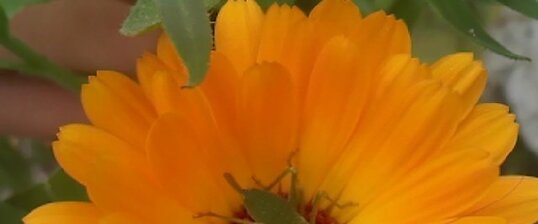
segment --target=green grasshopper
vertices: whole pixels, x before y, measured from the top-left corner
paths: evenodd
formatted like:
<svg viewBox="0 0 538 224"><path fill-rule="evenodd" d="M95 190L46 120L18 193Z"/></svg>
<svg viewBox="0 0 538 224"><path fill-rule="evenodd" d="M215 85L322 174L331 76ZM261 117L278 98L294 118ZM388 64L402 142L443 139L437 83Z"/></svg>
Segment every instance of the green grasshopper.
<svg viewBox="0 0 538 224"><path fill-rule="evenodd" d="M291 157L288 163L288 168L279 175L273 182L265 187L260 181L253 177L255 183L261 187L261 189L246 189L242 188L231 174L225 172L224 177L231 187L237 191L242 197L244 201L244 207L254 222L242 219L224 216L210 212L198 214L194 218L209 217L214 217L222 219L235 224L316 224L316 219L318 212L318 206L322 198L327 198L331 203L330 207L335 207L342 208L355 205L351 202L344 205L339 205L336 200L331 199L326 193L321 192L316 195L312 202L312 210L310 211L308 221L297 211L302 197L302 192L297 187L298 183L297 170L291 165ZM291 175L291 182L290 191L286 199L270 191L281 182L287 175Z"/></svg>

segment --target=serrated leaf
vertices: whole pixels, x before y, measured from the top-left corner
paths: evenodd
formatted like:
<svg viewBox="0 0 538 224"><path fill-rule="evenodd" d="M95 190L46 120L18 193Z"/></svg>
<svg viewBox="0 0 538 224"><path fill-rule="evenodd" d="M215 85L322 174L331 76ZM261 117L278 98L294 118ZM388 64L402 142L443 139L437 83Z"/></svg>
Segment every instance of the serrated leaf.
<svg viewBox="0 0 538 224"><path fill-rule="evenodd" d="M25 7L32 4L36 4L48 2L50 0L0 0L0 5L5 11L6 15L10 18Z"/></svg>
<svg viewBox="0 0 538 224"><path fill-rule="evenodd" d="M494 52L509 58L517 60L530 60L530 58L513 53L495 40L485 31L478 21L478 20L474 15L467 2L463 0L430 0L429 3L441 16L458 30L469 37L477 43L493 51Z"/></svg>
<svg viewBox="0 0 538 224"><path fill-rule="evenodd" d="M204 0L204 4L207 10L210 10L219 5L223 0Z"/></svg>
<svg viewBox="0 0 538 224"><path fill-rule="evenodd" d="M196 86L202 82L208 69L209 63L209 55L213 45L212 34L209 18L208 18L203 1L195 0L156 0L158 10L162 20L162 25L165 31L170 37L176 49L181 56L189 72L189 78L187 86Z"/></svg>
<svg viewBox="0 0 538 224"><path fill-rule="evenodd" d="M507 6L527 16L534 18L534 19L538 19L538 1L536 0L497 0L498 2Z"/></svg>
<svg viewBox="0 0 538 224"><path fill-rule="evenodd" d="M262 190L253 189L251 190L246 190L243 192L245 208L251 217L258 223L271 224L280 224L284 223L289 224L308 224L308 222L297 212L295 208L291 207L288 201L270 192Z"/></svg>
<svg viewBox="0 0 538 224"><path fill-rule="evenodd" d="M131 7L130 12L128 16L124 21L120 30L120 33L127 36L135 36L141 34L158 26L161 21L157 8L155 4L154 0L138 0L135 5Z"/></svg>

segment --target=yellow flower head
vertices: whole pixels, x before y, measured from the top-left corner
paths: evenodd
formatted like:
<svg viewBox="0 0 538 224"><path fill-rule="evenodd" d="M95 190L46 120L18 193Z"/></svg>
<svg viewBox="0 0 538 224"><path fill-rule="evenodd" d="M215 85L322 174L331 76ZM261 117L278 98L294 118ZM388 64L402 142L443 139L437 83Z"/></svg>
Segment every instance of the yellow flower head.
<svg viewBox="0 0 538 224"><path fill-rule="evenodd" d="M55 156L64 169L86 187L92 202L63 202L48 204L36 209L23 220L28 224L95 224L248 223L256 218L246 201L251 198L236 192L224 176L244 189L256 189L282 201L294 198L293 211L301 217L297 223L338 224L449 224L531 224L538 220L538 179L520 176L499 177L499 167L516 142L518 127L506 106L498 104L476 104L485 84L486 74L483 65L467 53L450 55L431 65L423 64L410 56L410 37L403 22L381 12L362 17L357 7L348 0L324 0L307 16L296 7L273 5L265 14L253 0L228 0L218 16L215 27L215 49L212 53L209 74L201 87L181 88L187 78L185 68L166 35L160 38L156 54L145 54L138 62L138 83L119 73L100 70L82 89L83 106L92 125L74 124L63 127L54 146ZM296 174L279 176L286 170Z"/></svg>

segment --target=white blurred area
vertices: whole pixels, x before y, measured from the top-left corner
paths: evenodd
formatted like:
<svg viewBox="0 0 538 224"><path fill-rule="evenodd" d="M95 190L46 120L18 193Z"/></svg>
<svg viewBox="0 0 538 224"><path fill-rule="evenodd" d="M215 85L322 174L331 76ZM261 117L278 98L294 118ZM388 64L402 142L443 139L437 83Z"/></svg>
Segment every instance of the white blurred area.
<svg viewBox="0 0 538 224"><path fill-rule="evenodd" d="M505 102L510 105L512 112L516 114L521 127L520 132L520 138L531 151L538 155L538 21L524 16L505 7L490 21L488 30L493 37L513 52L530 57L533 61L529 62L525 61L516 61L500 56L489 51L484 52L483 58L489 71L489 79L488 86L483 101L490 102Z"/></svg>

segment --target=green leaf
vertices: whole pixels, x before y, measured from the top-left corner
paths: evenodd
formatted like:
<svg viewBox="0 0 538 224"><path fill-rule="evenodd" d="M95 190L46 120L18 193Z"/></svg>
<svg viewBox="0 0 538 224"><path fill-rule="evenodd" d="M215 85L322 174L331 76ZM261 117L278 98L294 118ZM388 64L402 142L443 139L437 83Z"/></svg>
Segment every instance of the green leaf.
<svg viewBox="0 0 538 224"><path fill-rule="evenodd" d="M50 1L48 0L0 0L0 4L9 18L10 18L25 7L32 4L44 3Z"/></svg>
<svg viewBox="0 0 538 224"><path fill-rule="evenodd" d="M224 1L222 0L204 0L204 4L207 10L211 10L218 6L222 2Z"/></svg>
<svg viewBox="0 0 538 224"><path fill-rule="evenodd" d="M538 1L536 0L496 0L499 2L527 16L531 17L535 19L538 19Z"/></svg>
<svg viewBox="0 0 538 224"><path fill-rule="evenodd" d="M161 20L156 6L154 0L138 0L135 5L131 7L130 12L128 16L124 21L120 30L120 33L127 36L135 36L143 33L157 27L160 24Z"/></svg>
<svg viewBox="0 0 538 224"><path fill-rule="evenodd" d="M420 16L425 4L426 4L425 0L399 0L394 3L391 7L389 11L389 12L393 14L398 18L404 20L409 28L413 27L413 26L419 17Z"/></svg>
<svg viewBox="0 0 538 224"><path fill-rule="evenodd" d="M530 60L530 58L513 53L507 49L495 40L483 29L467 3L463 0L429 0L430 4L441 16L458 30L466 35L479 44L499 54L512 59L519 60Z"/></svg>
<svg viewBox="0 0 538 224"><path fill-rule="evenodd" d="M22 224L22 219L26 213L25 211L12 206L4 202L0 202L0 218L3 224Z"/></svg>
<svg viewBox="0 0 538 224"><path fill-rule="evenodd" d="M297 212L295 208L291 207L287 200L284 199L277 195L267 191L261 190L253 189L251 190L244 190L243 192L245 207L250 216L258 223L271 224L308 224L308 222Z"/></svg>
<svg viewBox="0 0 538 224"><path fill-rule="evenodd" d="M156 0L157 6L162 19L162 24L165 31L169 35L177 50L181 56L189 72L189 78L187 86L195 86L200 84L203 80L208 69L210 52L213 45L212 33L209 19L206 13L203 1L197 0Z"/></svg>

